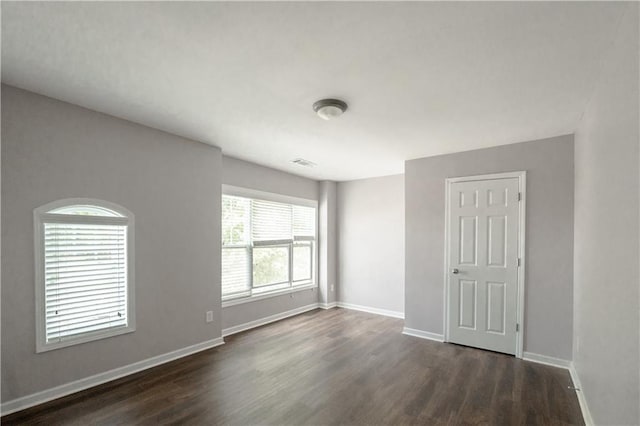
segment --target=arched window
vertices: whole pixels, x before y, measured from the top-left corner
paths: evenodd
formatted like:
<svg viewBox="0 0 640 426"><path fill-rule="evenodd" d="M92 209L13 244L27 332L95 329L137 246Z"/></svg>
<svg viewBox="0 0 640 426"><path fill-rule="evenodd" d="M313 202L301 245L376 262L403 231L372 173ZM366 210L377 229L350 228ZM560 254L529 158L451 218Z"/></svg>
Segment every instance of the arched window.
<svg viewBox="0 0 640 426"><path fill-rule="evenodd" d="M120 206L100 200L84 199L66 199L47 204L34 210L36 269L36 292L37 334L36 350L40 352L134 331L135 327L133 256L134 219L132 213Z"/></svg>

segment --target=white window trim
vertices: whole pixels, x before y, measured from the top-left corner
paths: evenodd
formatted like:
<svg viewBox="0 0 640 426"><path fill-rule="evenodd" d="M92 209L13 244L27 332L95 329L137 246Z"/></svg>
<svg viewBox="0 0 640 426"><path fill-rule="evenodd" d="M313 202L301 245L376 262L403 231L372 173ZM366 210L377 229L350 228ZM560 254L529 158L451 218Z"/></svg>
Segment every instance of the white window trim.
<svg viewBox="0 0 640 426"><path fill-rule="evenodd" d="M296 205L315 208L316 212L316 224L315 222L316 236L314 240L305 237L292 240L292 246L297 241L313 241L313 254L314 266L312 274L312 279L310 283L306 283L302 280L298 281L294 281L291 275L291 287L262 292L254 295L247 295L242 293L225 297L221 294L222 308L269 298L310 289L316 289L319 285L319 240L318 236L319 230L319 221L318 200L307 199L235 186L222 184L222 196L232 196L291 204ZM220 280L219 286L220 290L222 286ZM271 245L271 241L264 245ZM289 254L293 257L293 251Z"/></svg>
<svg viewBox="0 0 640 426"><path fill-rule="evenodd" d="M302 291L306 290L310 290L314 291L319 286L313 282L312 284L298 285L284 289L275 290L251 296L245 296L227 299L222 301L222 306L223 308L257 301L274 297L285 295Z"/></svg>
<svg viewBox="0 0 640 426"><path fill-rule="evenodd" d="M134 216L132 212L119 205L102 200L86 198L69 198L55 201L34 209L35 299L36 343L36 353L44 352L106 338L133 332L136 326L135 309L135 265ZM47 343L45 326L44 279L44 223L54 221L60 223L81 223L85 220L107 224L127 225L127 327L108 330L100 330L84 334L82 336L58 342ZM114 211L126 217L92 217L92 219L79 218L78 216L62 217L64 215L48 214L49 211L59 208L74 205L94 205Z"/></svg>

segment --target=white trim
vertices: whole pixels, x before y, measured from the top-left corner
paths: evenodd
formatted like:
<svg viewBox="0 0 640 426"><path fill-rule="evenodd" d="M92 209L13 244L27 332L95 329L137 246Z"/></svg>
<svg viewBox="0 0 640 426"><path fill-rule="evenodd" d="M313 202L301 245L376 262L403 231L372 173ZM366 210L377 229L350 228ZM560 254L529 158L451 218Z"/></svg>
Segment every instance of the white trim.
<svg viewBox="0 0 640 426"><path fill-rule="evenodd" d="M335 308L339 305L338 304L337 302L330 302L328 303L319 303L319 308L327 310L330 309Z"/></svg>
<svg viewBox="0 0 640 426"><path fill-rule="evenodd" d="M566 369L570 368L571 361L539 354L528 352L524 352L522 358L523 360L537 363L555 367Z"/></svg>
<svg viewBox="0 0 640 426"><path fill-rule="evenodd" d="M317 209L318 205L318 200L309 199L290 196L274 193L262 191L241 187L223 184L222 187L222 194L225 195L263 200L290 204L302 206L313 207Z"/></svg>
<svg viewBox="0 0 640 426"><path fill-rule="evenodd" d="M569 367L569 371L573 384L576 389L576 393L582 413L584 421L586 426L591 426L596 425L592 417L589 409L587 403L581 383L576 368L575 370L575 365L572 361Z"/></svg>
<svg viewBox="0 0 640 426"><path fill-rule="evenodd" d="M308 290L314 291L319 286L316 284L311 284L309 285L303 285L295 286L251 296L245 296L233 299L223 300L222 305L223 308L257 301L273 297L280 296L301 291Z"/></svg>
<svg viewBox="0 0 640 426"><path fill-rule="evenodd" d="M223 338L219 337L208 341L203 342L137 362L55 387L6 402L2 403L0 410L2 415L6 415L84 390L126 376L199 352L225 344Z"/></svg>
<svg viewBox="0 0 640 426"><path fill-rule="evenodd" d="M518 295L516 311L517 321L519 325L519 329L516 333L516 343L515 358L522 358L523 354L525 321L524 311L525 307L525 291L526 245L525 241L526 229L526 171L509 172L460 177L454 177L445 179L445 219L444 236L445 240L444 267L444 310L443 308L444 339L445 343L449 341L449 323L448 319L449 301L449 251L450 245L448 232L449 228L450 200L451 183L458 182L488 180L518 178L519 186L519 191L522 195L519 206L518 258L522 260L518 270Z"/></svg>
<svg viewBox="0 0 640 426"><path fill-rule="evenodd" d="M444 342L444 335L436 333L428 332L416 329L404 327L402 333L402 334L438 342Z"/></svg>
<svg viewBox="0 0 640 426"><path fill-rule="evenodd" d="M376 308L348 303L341 302L337 302L337 307L354 310L385 316L396 318L404 319L404 313L402 312Z"/></svg>
<svg viewBox="0 0 640 426"><path fill-rule="evenodd" d="M287 318L293 316L312 310L317 309L320 305L317 303L307 305L297 308L269 316L245 323L223 329L222 332L222 336L224 337L261 326Z"/></svg>

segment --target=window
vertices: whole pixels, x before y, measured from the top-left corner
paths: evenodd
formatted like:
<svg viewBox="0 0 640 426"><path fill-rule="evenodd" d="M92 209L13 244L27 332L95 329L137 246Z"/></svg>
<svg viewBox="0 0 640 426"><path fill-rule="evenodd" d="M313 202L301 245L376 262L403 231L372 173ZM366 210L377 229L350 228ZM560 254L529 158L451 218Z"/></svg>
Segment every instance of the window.
<svg viewBox="0 0 640 426"><path fill-rule="evenodd" d="M226 300L260 295L315 285L315 266L316 208L307 204L293 204L233 195L222 195L222 298Z"/></svg>
<svg viewBox="0 0 640 426"><path fill-rule="evenodd" d="M36 272L37 352L40 352L134 331L133 276L133 215L121 207L103 201L82 199L60 200L34 210L35 234Z"/></svg>

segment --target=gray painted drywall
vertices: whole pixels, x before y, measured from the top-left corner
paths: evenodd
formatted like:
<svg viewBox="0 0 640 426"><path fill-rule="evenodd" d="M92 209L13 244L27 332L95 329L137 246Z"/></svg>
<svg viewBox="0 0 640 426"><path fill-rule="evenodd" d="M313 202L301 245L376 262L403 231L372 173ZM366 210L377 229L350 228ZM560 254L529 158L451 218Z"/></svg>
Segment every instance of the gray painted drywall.
<svg viewBox="0 0 640 426"><path fill-rule="evenodd" d="M596 424L640 424L640 343L638 332L640 301L639 289L640 275L638 261L640 254L639 223L639 123L638 4L632 4L622 21L617 37L604 64L599 80L576 133L575 150L575 339L573 359L591 415Z"/></svg>
<svg viewBox="0 0 640 426"><path fill-rule="evenodd" d="M259 165L231 157L223 156L222 169L222 183L224 184L273 193L308 199L315 200L319 200L319 185L317 181Z"/></svg>
<svg viewBox="0 0 640 426"><path fill-rule="evenodd" d="M315 200L319 200L319 185L316 181L230 157L224 156L222 160L222 184L231 185L250 189ZM247 303L224 307L222 311L222 325L224 329L253 321L318 302L318 292L315 288L311 290L305 290L289 294L276 296Z"/></svg>
<svg viewBox="0 0 640 426"><path fill-rule="evenodd" d="M339 298L341 302L402 313L405 305L404 292L404 175L399 175L338 183L339 275Z"/></svg>
<svg viewBox="0 0 640 426"><path fill-rule="evenodd" d="M337 186L336 182L330 181L321 181L320 185L319 208L319 236L318 247L320 252L319 261L319 302L323 304L329 304L336 301L337 289L337 266L338 262L337 255Z"/></svg>
<svg viewBox="0 0 640 426"><path fill-rule="evenodd" d="M572 354L573 258L573 136L567 135L552 138L497 147L407 161L405 165L406 247L405 282L405 327L443 334L445 181L447 177L468 176L510 171L527 171L526 253L524 351L569 360Z"/></svg>
<svg viewBox="0 0 640 426"><path fill-rule="evenodd" d="M215 338L221 336L221 318L219 278L220 212L220 191L221 154L219 149L9 86L2 86L2 272L2 398L3 402ZM42 353L35 354L33 209L52 201L72 197L97 198L120 204L135 214L136 315L137 329L132 333ZM205 323L206 310L214 310L214 323Z"/></svg>

